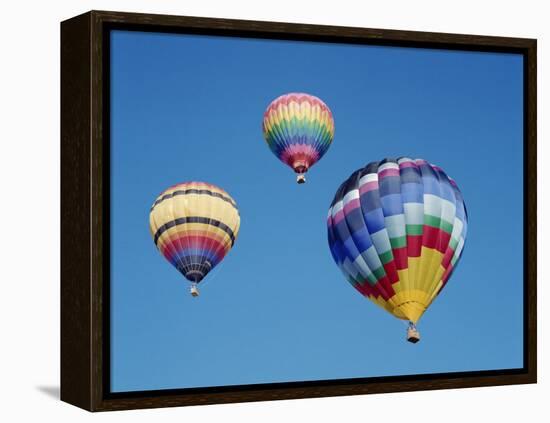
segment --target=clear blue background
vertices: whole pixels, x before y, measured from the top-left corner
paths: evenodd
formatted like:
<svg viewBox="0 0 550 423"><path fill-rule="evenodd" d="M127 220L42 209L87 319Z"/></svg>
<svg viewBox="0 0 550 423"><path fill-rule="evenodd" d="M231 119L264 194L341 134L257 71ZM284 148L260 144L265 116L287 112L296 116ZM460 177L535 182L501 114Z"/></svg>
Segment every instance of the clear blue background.
<svg viewBox="0 0 550 423"><path fill-rule="evenodd" d="M112 222L111 326L112 391L124 391L511 368L522 367L522 249L522 56L516 55L279 41L114 31L112 35L111 80ZM442 167L459 183L469 209L469 231L463 258L448 285L419 323L422 341L415 345L405 342L405 325L365 299L346 282L330 256L326 238L325 216L337 186L353 171L371 161L403 155L425 159ZM149 233L148 216L151 203L165 187L188 180L202 180L224 187L239 204L242 226L237 242L225 260L203 281L200 298L190 297L186 280L158 253ZM298 90L320 96L333 111L336 129L334 143L323 159L309 172L306 185L296 185L294 173L274 157L263 141L261 123L264 110L277 95Z"/></svg>

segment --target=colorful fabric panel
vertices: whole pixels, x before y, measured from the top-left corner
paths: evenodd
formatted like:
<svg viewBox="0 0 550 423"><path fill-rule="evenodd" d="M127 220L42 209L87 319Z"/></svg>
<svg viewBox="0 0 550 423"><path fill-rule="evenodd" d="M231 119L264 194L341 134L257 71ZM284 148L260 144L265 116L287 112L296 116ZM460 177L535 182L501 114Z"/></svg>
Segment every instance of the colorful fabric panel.
<svg viewBox="0 0 550 423"><path fill-rule="evenodd" d="M317 97L303 93L289 93L279 97L270 104L264 114L263 121L263 133L268 146L278 159L289 166L297 173L304 173L325 154L332 142L334 135L334 122L331 111L325 103Z"/></svg>
<svg viewBox="0 0 550 423"><path fill-rule="evenodd" d="M347 279L359 292L397 317L409 320L416 323L447 282L462 254L467 231L467 214L462 195L456 183L440 168L420 159L399 158L370 163L365 167L354 172L338 189L329 210L327 222L329 246L333 257Z"/></svg>
<svg viewBox="0 0 550 423"><path fill-rule="evenodd" d="M172 186L161 193L153 204L150 213L150 230L155 244L163 256L189 280L198 283L222 260L232 247L238 234L240 222L239 213L235 201L222 189L213 185L202 182L188 182Z"/></svg>

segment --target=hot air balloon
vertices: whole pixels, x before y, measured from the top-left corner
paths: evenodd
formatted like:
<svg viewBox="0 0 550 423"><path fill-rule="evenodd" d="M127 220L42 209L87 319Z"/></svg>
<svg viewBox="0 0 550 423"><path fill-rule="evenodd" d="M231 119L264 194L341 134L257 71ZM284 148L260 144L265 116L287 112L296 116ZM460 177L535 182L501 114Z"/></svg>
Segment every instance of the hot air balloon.
<svg viewBox="0 0 550 423"><path fill-rule="evenodd" d="M161 253L191 284L190 292L195 297L199 295L197 286L216 265L220 263L232 247L239 232L240 220L239 212L235 202L225 191L218 187L204 182L186 182L169 187L159 195L151 207L150 216L150 231L155 244Z"/></svg>
<svg viewBox="0 0 550 423"><path fill-rule="evenodd" d="M264 114L263 121L263 135L269 147L278 159L292 168L297 173L297 182L300 184L305 182L305 173L326 153L332 142L334 134L334 123L331 111L325 103L317 97L303 93L289 93L276 98L268 107Z"/></svg>
<svg viewBox="0 0 550 423"><path fill-rule="evenodd" d="M416 325L420 318L447 283L462 254L467 232L467 213L462 195L456 183L440 168L420 159L401 158L396 160L390 159L370 163L365 167L354 172L338 189L329 210L327 224L329 245L333 257L347 279L359 292L397 318L409 321L407 339L415 344L420 338Z"/></svg>

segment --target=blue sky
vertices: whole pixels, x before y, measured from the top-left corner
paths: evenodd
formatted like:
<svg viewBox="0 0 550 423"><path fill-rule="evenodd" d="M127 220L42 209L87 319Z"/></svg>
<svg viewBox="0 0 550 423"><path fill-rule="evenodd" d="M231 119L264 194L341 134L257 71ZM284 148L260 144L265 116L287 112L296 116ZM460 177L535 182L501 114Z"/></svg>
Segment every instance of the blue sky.
<svg viewBox="0 0 550 423"><path fill-rule="evenodd" d="M512 368L522 367L523 277L522 180L522 59L521 55L432 50L114 31L111 36L111 243L111 387L114 392L142 390ZM406 325L365 299L345 280L332 259L327 243L325 216L336 189L350 173L368 162L403 155L427 160L440 166L459 183L469 211L469 231L463 258L448 285L419 322L422 340L415 346L405 341ZM232 251L201 285L201 296L196 299L188 294L188 283L157 251L148 230L148 211L156 196L169 185L189 180L201 180L221 186L237 201L241 216L241 231ZM306 185L296 185L294 173L274 157L262 139L261 122L264 109L276 96L293 91L307 92L323 99L334 113L335 139L326 156L309 171Z"/></svg>

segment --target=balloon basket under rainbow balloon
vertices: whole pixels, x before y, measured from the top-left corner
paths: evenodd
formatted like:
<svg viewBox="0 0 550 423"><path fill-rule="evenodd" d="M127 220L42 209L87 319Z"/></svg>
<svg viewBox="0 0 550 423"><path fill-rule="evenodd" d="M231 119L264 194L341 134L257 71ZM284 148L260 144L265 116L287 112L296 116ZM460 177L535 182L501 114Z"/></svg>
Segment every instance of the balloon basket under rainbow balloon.
<svg viewBox="0 0 550 423"><path fill-rule="evenodd" d="M190 288L190 292L191 296L196 297L200 296L199 295L199 291L196 284L192 284Z"/></svg>
<svg viewBox="0 0 550 423"><path fill-rule="evenodd" d="M306 180L305 174L301 173L299 175L298 173L296 179L298 184L303 184L307 181Z"/></svg>
<svg viewBox="0 0 550 423"><path fill-rule="evenodd" d="M420 334L415 325L411 322L409 322L409 325L407 329L407 341L411 342L411 343L415 344L420 341Z"/></svg>

